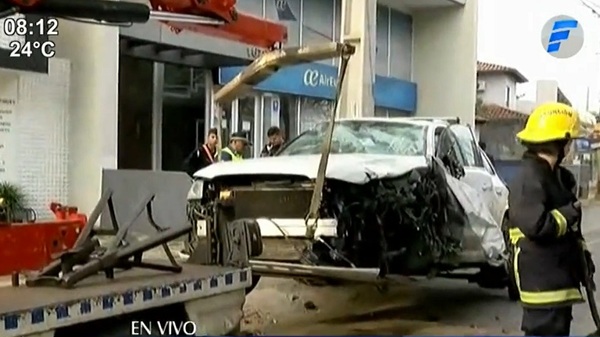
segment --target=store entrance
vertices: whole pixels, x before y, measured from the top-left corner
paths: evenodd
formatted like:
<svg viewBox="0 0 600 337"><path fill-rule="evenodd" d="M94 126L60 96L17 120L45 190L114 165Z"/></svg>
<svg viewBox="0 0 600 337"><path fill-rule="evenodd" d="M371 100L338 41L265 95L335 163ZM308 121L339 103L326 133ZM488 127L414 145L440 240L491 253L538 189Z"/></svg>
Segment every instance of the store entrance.
<svg viewBox="0 0 600 337"><path fill-rule="evenodd" d="M165 65L164 88L162 112L162 132L161 169L167 171L180 171L184 170L183 164L187 156L193 151L204 141L205 119L205 109L206 99L204 82L202 72L188 67Z"/></svg>
<svg viewBox="0 0 600 337"><path fill-rule="evenodd" d="M165 97L163 104L162 143L162 156L161 169L167 171L180 171L184 169L183 164L185 159L204 139L204 106L205 102L202 96L194 99L185 99L169 98Z"/></svg>

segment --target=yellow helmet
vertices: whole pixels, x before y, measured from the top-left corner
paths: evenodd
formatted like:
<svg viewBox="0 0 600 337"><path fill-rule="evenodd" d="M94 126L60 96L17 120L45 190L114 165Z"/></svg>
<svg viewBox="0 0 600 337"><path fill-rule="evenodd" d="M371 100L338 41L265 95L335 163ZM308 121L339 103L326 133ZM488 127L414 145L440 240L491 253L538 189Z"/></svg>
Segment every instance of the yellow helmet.
<svg viewBox="0 0 600 337"><path fill-rule="evenodd" d="M575 109L565 104L556 102L541 104L532 112L527 121L524 129L517 134L517 138L521 141L531 143L541 143L559 140L577 138L580 132L580 122L578 113Z"/></svg>

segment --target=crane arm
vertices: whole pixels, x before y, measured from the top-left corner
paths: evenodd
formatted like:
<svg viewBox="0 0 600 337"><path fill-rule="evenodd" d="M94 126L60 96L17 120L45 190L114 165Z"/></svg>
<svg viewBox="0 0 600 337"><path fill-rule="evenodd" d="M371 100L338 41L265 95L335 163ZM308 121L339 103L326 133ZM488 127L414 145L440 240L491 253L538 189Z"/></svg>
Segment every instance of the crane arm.
<svg viewBox="0 0 600 337"><path fill-rule="evenodd" d="M215 101L219 104L225 104L230 102L283 68L291 66L334 58L341 58L340 63L333 110L331 114L327 132L322 144L320 160L310 205L306 217L306 234L307 238L313 238L316 230L325 182L325 178L331 146L335 121L339 103L341 97L349 59L356 51L355 47L346 43L331 42L326 44L313 46L290 48L270 52L261 56L234 78L215 93ZM222 126L222 112L217 113L217 125ZM218 136L221 140L222 127L217 127ZM218 148L219 157L221 152Z"/></svg>
<svg viewBox="0 0 600 337"><path fill-rule="evenodd" d="M83 19L92 20L91 23L121 24L144 23L150 20L158 20L169 26L177 32L186 31L220 37L267 49L272 49L282 45L287 41L287 29L284 25L241 13L235 8L236 0L150 0L152 8L144 4L123 1L101 0L0 0L0 19L17 13L49 16L80 21Z"/></svg>

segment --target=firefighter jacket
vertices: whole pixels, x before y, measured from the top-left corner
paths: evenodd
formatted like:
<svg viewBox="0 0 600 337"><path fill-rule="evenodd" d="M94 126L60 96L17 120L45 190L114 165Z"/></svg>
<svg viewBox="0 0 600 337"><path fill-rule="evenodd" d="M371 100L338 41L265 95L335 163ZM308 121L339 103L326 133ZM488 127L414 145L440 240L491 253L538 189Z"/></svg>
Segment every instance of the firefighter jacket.
<svg viewBox="0 0 600 337"><path fill-rule="evenodd" d="M580 263L582 235L579 226L581 219L581 210L572 205L577 199L572 189L573 177L567 170L559 166L553 170L547 161L532 153L526 153L519 172L512 181L509 187L509 217L510 221L509 234L511 245L514 249L512 265L521 300L524 306L533 307L554 307L583 301L580 289Z"/></svg>

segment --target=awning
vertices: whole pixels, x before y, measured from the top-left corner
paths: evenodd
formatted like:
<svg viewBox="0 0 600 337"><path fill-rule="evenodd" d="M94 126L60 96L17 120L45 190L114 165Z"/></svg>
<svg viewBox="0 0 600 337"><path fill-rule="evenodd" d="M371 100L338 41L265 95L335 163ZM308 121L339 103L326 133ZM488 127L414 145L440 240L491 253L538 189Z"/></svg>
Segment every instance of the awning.
<svg viewBox="0 0 600 337"><path fill-rule="evenodd" d="M125 27L120 29L123 53L128 55L146 58L159 62L166 62L205 68L209 67L245 65L252 61L252 53L248 51L257 48L271 48L278 44L283 45L287 39L287 29L285 25L238 12L235 8L235 0L207 0L203 1L187 0L151 0L153 9L168 12L209 17L221 20L222 25L203 25L186 22L176 22L150 21L144 24L135 24L130 27Z"/></svg>
<svg viewBox="0 0 600 337"><path fill-rule="evenodd" d="M218 54L184 47L184 46L171 45L153 41L136 39L125 35L120 35L120 54L150 60L155 62L168 63L182 65L191 67L208 69L223 66L237 66L250 64L251 60Z"/></svg>

